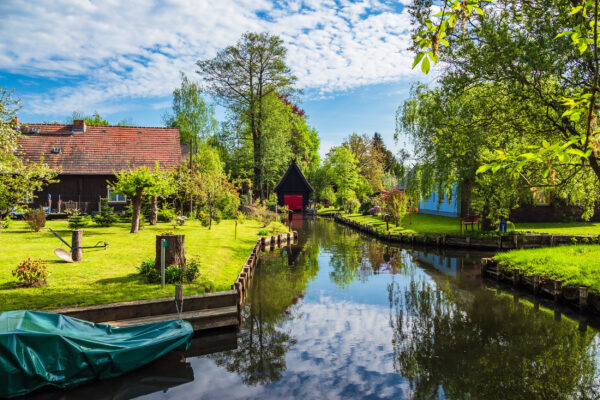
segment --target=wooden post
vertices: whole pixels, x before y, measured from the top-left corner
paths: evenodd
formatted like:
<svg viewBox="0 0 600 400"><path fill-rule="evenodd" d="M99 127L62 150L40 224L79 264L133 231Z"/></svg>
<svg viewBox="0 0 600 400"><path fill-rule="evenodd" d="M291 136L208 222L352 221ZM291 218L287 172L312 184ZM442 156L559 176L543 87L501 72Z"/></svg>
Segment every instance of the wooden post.
<svg viewBox="0 0 600 400"><path fill-rule="evenodd" d="M183 285L179 284L178 283L175 287L175 300L179 305L183 300Z"/></svg>
<svg viewBox="0 0 600 400"><path fill-rule="evenodd" d="M80 229L72 231L72 247L71 251L72 255L73 262L77 262L82 260L82 239L83 231Z"/></svg>
<svg viewBox="0 0 600 400"><path fill-rule="evenodd" d="M100 214L101 210L101 196L99 196L98 207L98 211Z"/></svg>
<svg viewBox="0 0 600 400"><path fill-rule="evenodd" d="M513 285L516 286L519 284L520 280L520 270L517 268L516 267L513 271Z"/></svg>
<svg viewBox="0 0 600 400"><path fill-rule="evenodd" d="M556 321L560 321L561 319L561 312L557 309L555 309L554 312L554 320Z"/></svg>
<svg viewBox="0 0 600 400"><path fill-rule="evenodd" d="M513 235L514 248L517 249L518 247L518 235L514 234L516 235Z"/></svg>
<svg viewBox="0 0 600 400"><path fill-rule="evenodd" d="M553 292L554 300L557 301L560 299L562 292L562 281L555 280L553 283L554 287L552 288L554 289Z"/></svg>
<svg viewBox="0 0 600 400"><path fill-rule="evenodd" d="M539 274L534 274L533 277L533 288L534 294L537 294L539 290L539 286L540 276Z"/></svg>
<svg viewBox="0 0 600 400"><path fill-rule="evenodd" d="M579 306L580 308L584 308L587 306L588 300L588 288L586 287L579 287Z"/></svg>
<svg viewBox="0 0 600 400"><path fill-rule="evenodd" d="M61 211L61 207L62 203L61 198L59 193L58 198L58 212L60 215ZM599 243L600 241L600 235L599 237Z"/></svg>

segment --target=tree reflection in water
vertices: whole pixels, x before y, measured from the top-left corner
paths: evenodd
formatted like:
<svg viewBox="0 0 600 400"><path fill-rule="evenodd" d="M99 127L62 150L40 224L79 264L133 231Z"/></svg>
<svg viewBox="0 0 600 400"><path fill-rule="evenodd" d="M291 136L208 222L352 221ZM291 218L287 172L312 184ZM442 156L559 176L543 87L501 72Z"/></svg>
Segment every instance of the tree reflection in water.
<svg viewBox="0 0 600 400"><path fill-rule="evenodd" d="M592 331L580 332L576 323L569 320L555 321L550 314L521 303L515 303L510 296L499 296L489 291L464 292L454 285L443 285L411 279L406 286L394 281L388 285L390 308L390 323L393 329L394 366L397 372L410 380L415 399L449 398L454 399L560 399L599 398L595 361L597 354L597 345Z"/></svg>
<svg viewBox="0 0 600 400"><path fill-rule="evenodd" d="M252 281L252 287L246 299L246 303L242 311L242 329L239 335L237 349L209 356L220 366L225 367L228 371L237 373L246 385L263 385L279 380L286 369L285 354L297 342L291 334L291 329L285 327L285 322L301 317L299 303L303 297L303 293L309 281L315 277L319 268L317 260L318 251L301 250L297 260L290 264L288 255L292 248L290 247L282 251L263 255L260 264Z"/></svg>

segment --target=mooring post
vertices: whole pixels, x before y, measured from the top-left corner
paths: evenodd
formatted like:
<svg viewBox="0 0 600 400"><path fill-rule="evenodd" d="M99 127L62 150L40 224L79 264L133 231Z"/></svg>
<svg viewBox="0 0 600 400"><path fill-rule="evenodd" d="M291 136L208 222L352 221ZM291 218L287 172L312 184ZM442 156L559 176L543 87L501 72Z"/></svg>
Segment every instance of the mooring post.
<svg viewBox="0 0 600 400"><path fill-rule="evenodd" d="M82 240L83 230L77 229L79 230L74 230L72 233L72 246L71 250L72 254L72 258L74 262L82 261Z"/></svg>
<svg viewBox="0 0 600 400"><path fill-rule="evenodd" d="M587 306L588 300L588 288L586 287L579 287L579 306L580 308L584 308Z"/></svg>
<svg viewBox="0 0 600 400"><path fill-rule="evenodd" d="M560 299L562 292L562 281L556 280L553 283L553 291L554 301L558 301Z"/></svg>
<svg viewBox="0 0 600 400"><path fill-rule="evenodd" d="M561 319L561 312L557 309L555 309L554 312L554 320L556 321L560 321Z"/></svg>
<svg viewBox="0 0 600 400"><path fill-rule="evenodd" d="M167 243L166 239L161 239L161 287L164 288L165 286L165 255L166 251Z"/></svg>
<svg viewBox="0 0 600 400"><path fill-rule="evenodd" d="M181 318L181 314L183 311L183 285L179 284L178 283L175 287L175 297L176 307L180 320Z"/></svg>
<svg viewBox="0 0 600 400"><path fill-rule="evenodd" d="M516 286L519 284L520 278L520 272L519 268L515 268L513 271L513 285Z"/></svg>
<svg viewBox="0 0 600 400"><path fill-rule="evenodd" d="M540 275L538 274L534 274L533 277L533 288L534 294L537 294L539 290Z"/></svg>

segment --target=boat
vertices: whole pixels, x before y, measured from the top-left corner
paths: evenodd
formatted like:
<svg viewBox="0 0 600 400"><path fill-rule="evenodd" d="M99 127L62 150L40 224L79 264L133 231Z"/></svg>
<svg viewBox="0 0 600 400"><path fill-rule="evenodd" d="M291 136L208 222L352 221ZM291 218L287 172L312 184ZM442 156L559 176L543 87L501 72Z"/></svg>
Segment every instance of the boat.
<svg viewBox="0 0 600 400"><path fill-rule="evenodd" d="M24 310L2 312L0 316L0 399L25 395L44 386L54 386L60 388L76 386L92 380L113 378L134 370L160 357L173 350L186 350L190 345L194 330L188 321L174 320L118 328L105 324L95 323L58 314Z"/></svg>

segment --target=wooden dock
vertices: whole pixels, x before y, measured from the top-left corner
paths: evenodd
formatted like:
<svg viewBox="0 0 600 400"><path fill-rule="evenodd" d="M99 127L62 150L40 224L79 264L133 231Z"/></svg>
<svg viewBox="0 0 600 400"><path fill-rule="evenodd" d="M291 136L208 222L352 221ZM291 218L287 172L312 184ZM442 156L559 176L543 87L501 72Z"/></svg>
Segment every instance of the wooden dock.
<svg viewBox="0 0 600 400"><path fill-rule="evenodd" d="M263 237L257 241L251 253L244 264L231 290L213 293L188 295L183 297L183 309L179 315L174 297L124 302L106 304L91 306L57 309L48 311L97 323L102 323L114 326L120 327L171 320L182 319L191 323L195 331L229 327L240 327L240 312L256 267L260 258L261 251L267 251L284 246L293 241L297 236L297 231L283 234Z"/></svg>

